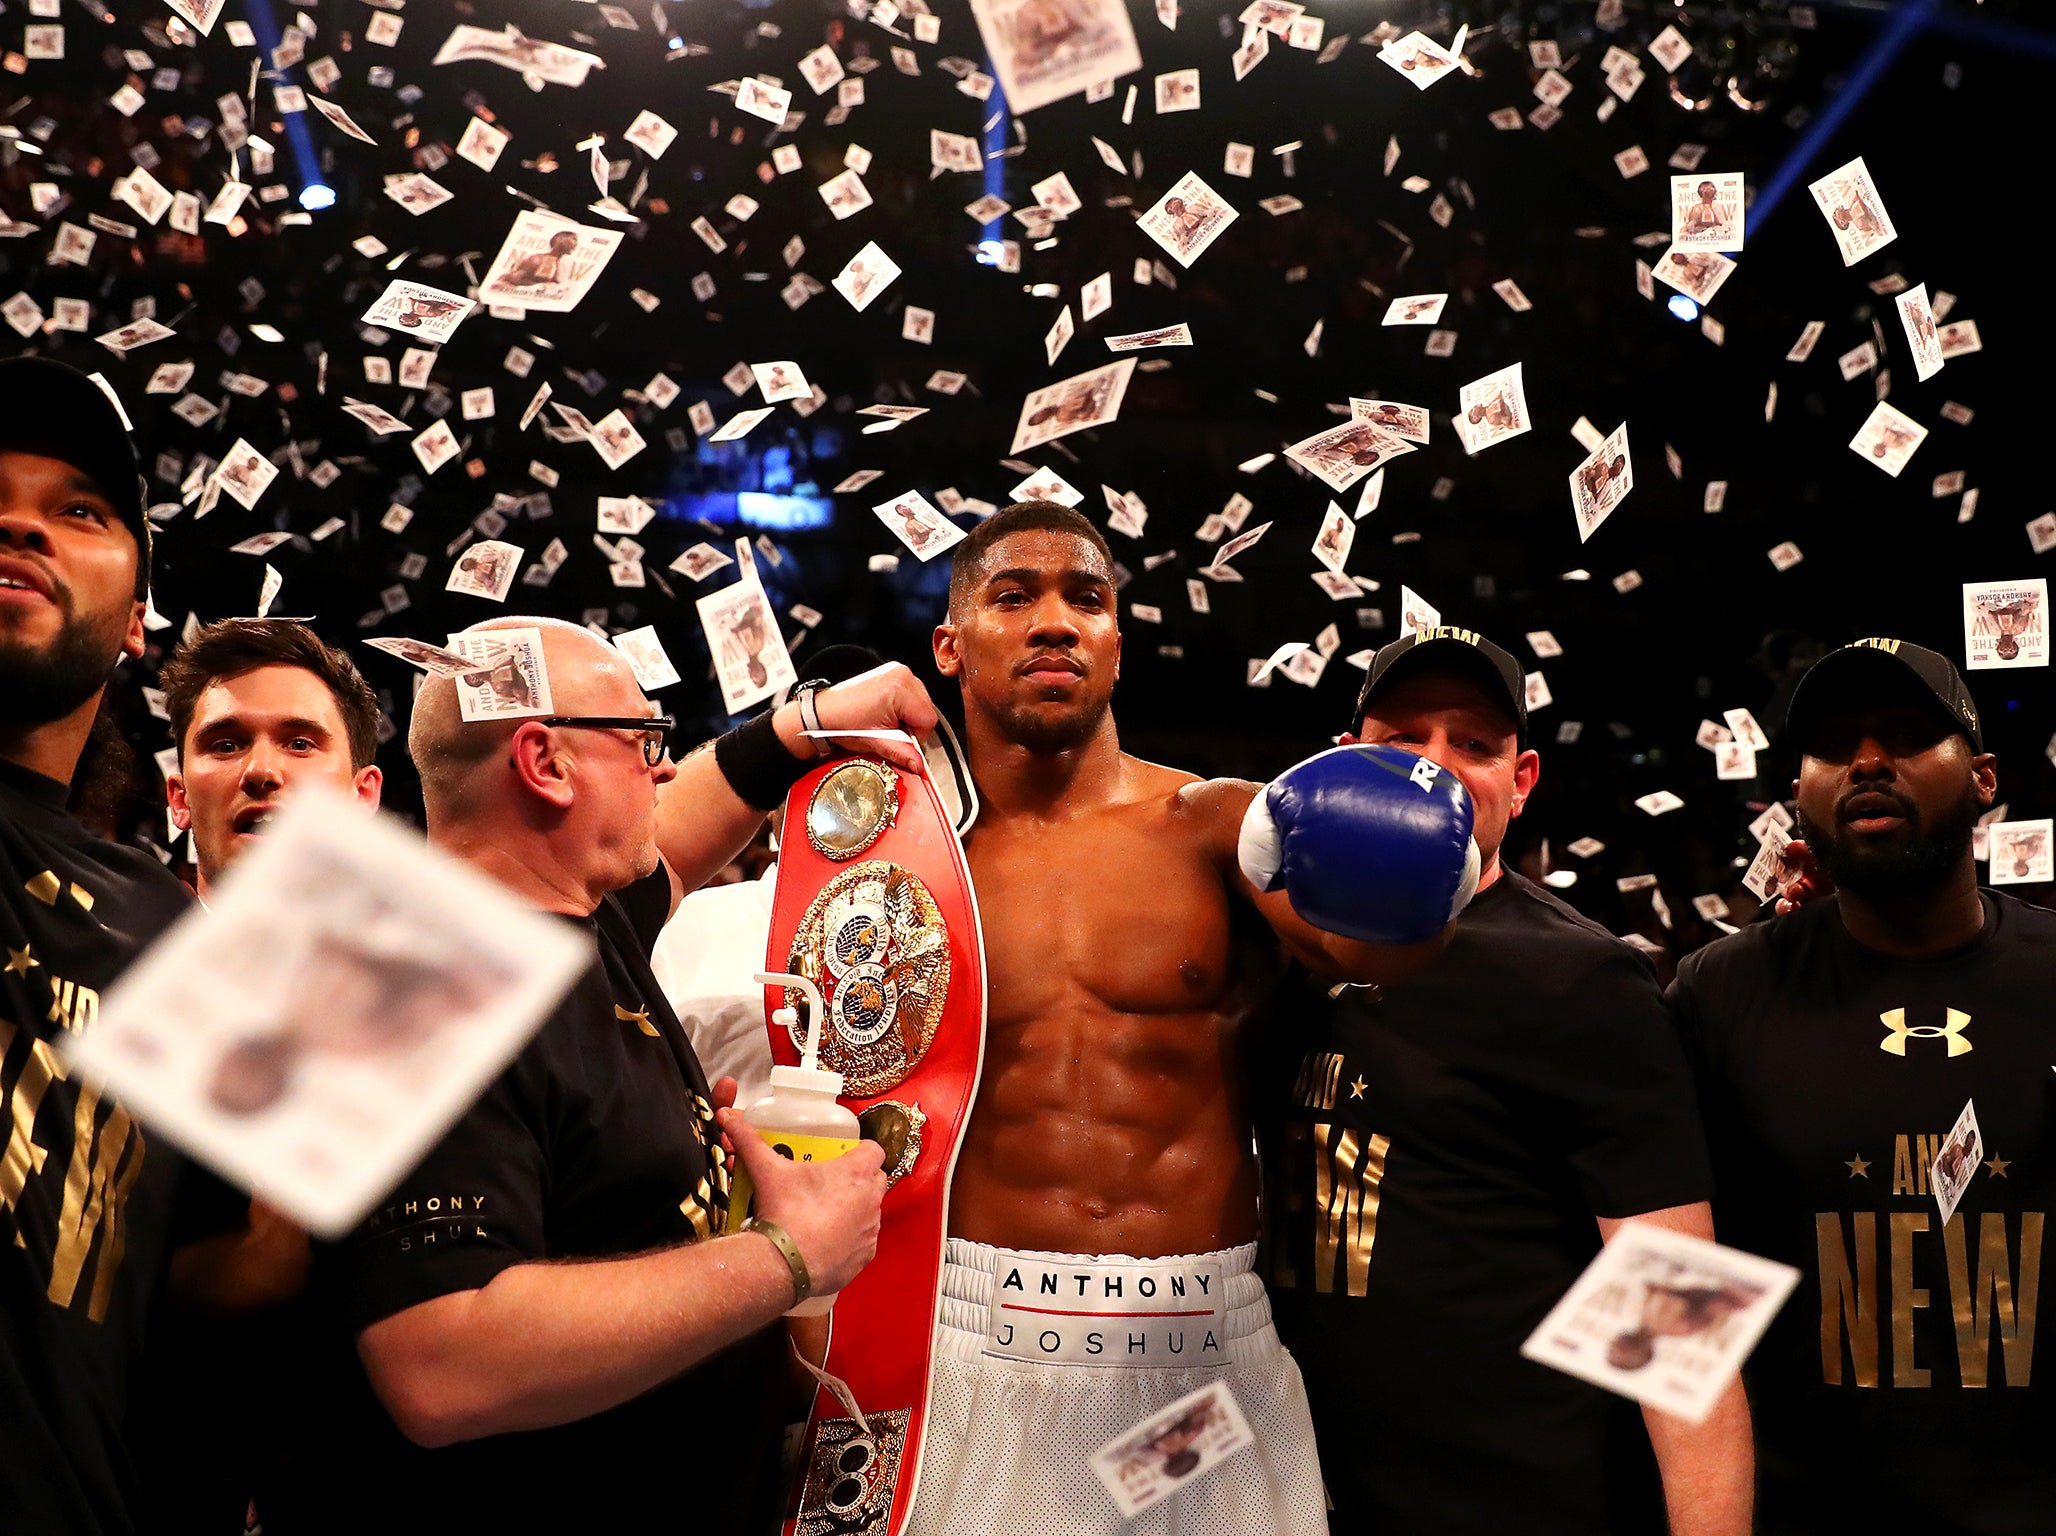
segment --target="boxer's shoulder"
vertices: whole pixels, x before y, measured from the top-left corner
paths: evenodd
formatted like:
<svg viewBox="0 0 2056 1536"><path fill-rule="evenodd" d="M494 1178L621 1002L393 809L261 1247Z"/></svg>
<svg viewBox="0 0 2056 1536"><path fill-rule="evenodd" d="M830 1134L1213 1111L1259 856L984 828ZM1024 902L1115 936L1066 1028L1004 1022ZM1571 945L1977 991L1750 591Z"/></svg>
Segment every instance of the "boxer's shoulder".
<svg viewBox="0 0 2056 1536"><path fill-rule="evenodd" d="M1253 781L1228 778L1201 779L1185 773L1172 791L1172 812L1189 823L1207 842L1232 854L1248 804L1264 787Z"/></svg>

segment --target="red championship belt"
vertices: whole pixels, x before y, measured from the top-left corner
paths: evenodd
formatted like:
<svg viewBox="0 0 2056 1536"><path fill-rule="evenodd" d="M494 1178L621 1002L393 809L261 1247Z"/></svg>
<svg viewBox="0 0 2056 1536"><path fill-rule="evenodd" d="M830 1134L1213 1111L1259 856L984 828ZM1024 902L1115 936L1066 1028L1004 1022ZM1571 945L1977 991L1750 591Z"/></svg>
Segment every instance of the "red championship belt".
<svg viewBox="0 0 2056 1536"><path fill-rule="evenodd" d="M839 757L801 780L787 800L765 970L807 977L825 998L819 1066L844 1074L842 1102L858 1114L866 1136L884 1145L888 1178L877 1256L836 1300L826 1372L846 1387L862 1420L825 1386L816 1396L785 1536L899 1536L911 1514L921 1461L952 1171L979 1080L985 1024L985 983L981 928L965 854L932 782L864 756ZM775 1063L798 1064L802 1041L773 1023L770 1042ZM796 989L767 988L767 1016L783 1005L805 1009Z"/></svg>

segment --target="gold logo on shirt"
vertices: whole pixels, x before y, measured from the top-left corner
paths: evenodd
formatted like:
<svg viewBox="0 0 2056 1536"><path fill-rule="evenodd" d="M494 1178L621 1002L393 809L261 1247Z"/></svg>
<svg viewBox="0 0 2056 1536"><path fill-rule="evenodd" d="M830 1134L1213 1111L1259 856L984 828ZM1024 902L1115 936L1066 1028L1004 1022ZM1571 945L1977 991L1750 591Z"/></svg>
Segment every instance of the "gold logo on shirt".
<svg viewBox="0 0 2056 1536"><path fill-rule="evenodd" d="M47 906L54 906L59 898L67 889L72 898L82 910L90 912L96 902L91 893L76 882L71 882L67 888L54 871L46 869L24 882L24 891Z"/></svg>
<svg viewBox="0 0 2056 1536"><path fill-rule="evenodd" d="M1970 1053L1975 1046L1962 1035L1972 1017L1969 1013L1953 1008L1946 1009L1946 1023L1940 1026L1932 1025L1908 1026L1904 1007L1883 1012L1880 1019L1888 1033L1878 1046L1884 1052L1905 1058L1908 1038L1939 1038L1947 1041L1947 1056L1951 1058Z"/></svg>

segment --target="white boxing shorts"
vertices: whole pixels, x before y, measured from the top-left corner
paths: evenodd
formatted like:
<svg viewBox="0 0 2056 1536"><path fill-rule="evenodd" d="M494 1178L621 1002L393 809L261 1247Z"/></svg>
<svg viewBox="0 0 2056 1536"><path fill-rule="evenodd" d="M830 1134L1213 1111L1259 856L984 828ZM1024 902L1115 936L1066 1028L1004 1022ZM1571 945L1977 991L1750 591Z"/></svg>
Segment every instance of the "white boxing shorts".
<svg viewBox="0 0 2056 1536"><path fill-rule="evenodd" d="M1313 1428L1300 1371L1278 1338L1251 1244L1218 1253L1150 1259L1015 1251L950 1238L947 1244L924 1451L909 1536L1324 1536L1328 1529ZM1089 1462L1094 1452L1167 1404L1225 1377L1256 1441L1132 1520L1125 1519Z"/></svg>

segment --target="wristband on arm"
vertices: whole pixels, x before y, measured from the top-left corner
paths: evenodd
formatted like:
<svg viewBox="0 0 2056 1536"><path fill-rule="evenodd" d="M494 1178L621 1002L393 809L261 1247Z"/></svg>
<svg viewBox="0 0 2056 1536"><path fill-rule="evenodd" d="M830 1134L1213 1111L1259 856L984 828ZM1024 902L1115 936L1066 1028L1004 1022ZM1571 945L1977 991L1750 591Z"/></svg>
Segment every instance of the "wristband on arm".
<svg viewBox="0 0 2056 1536"><path fill-rule="evenodd" d="M779 1251L790 1271L795 1291L793 1305L797 1306L808 1299L812 1291L812 1282L808 1268L796 1245L782 1226L753 1216L744 1224L743 1231L757 1233L770 1240Z"/></svg>
<svg viewBox="0 0 2056 1536"><path fill-rule="evenodd" d="M715 739L713 748L717 767L738 797L755 809L768 812L780 806L789 790L817 764L795 758L779 738L773 724L774 711L768 711Z"/></svg>

